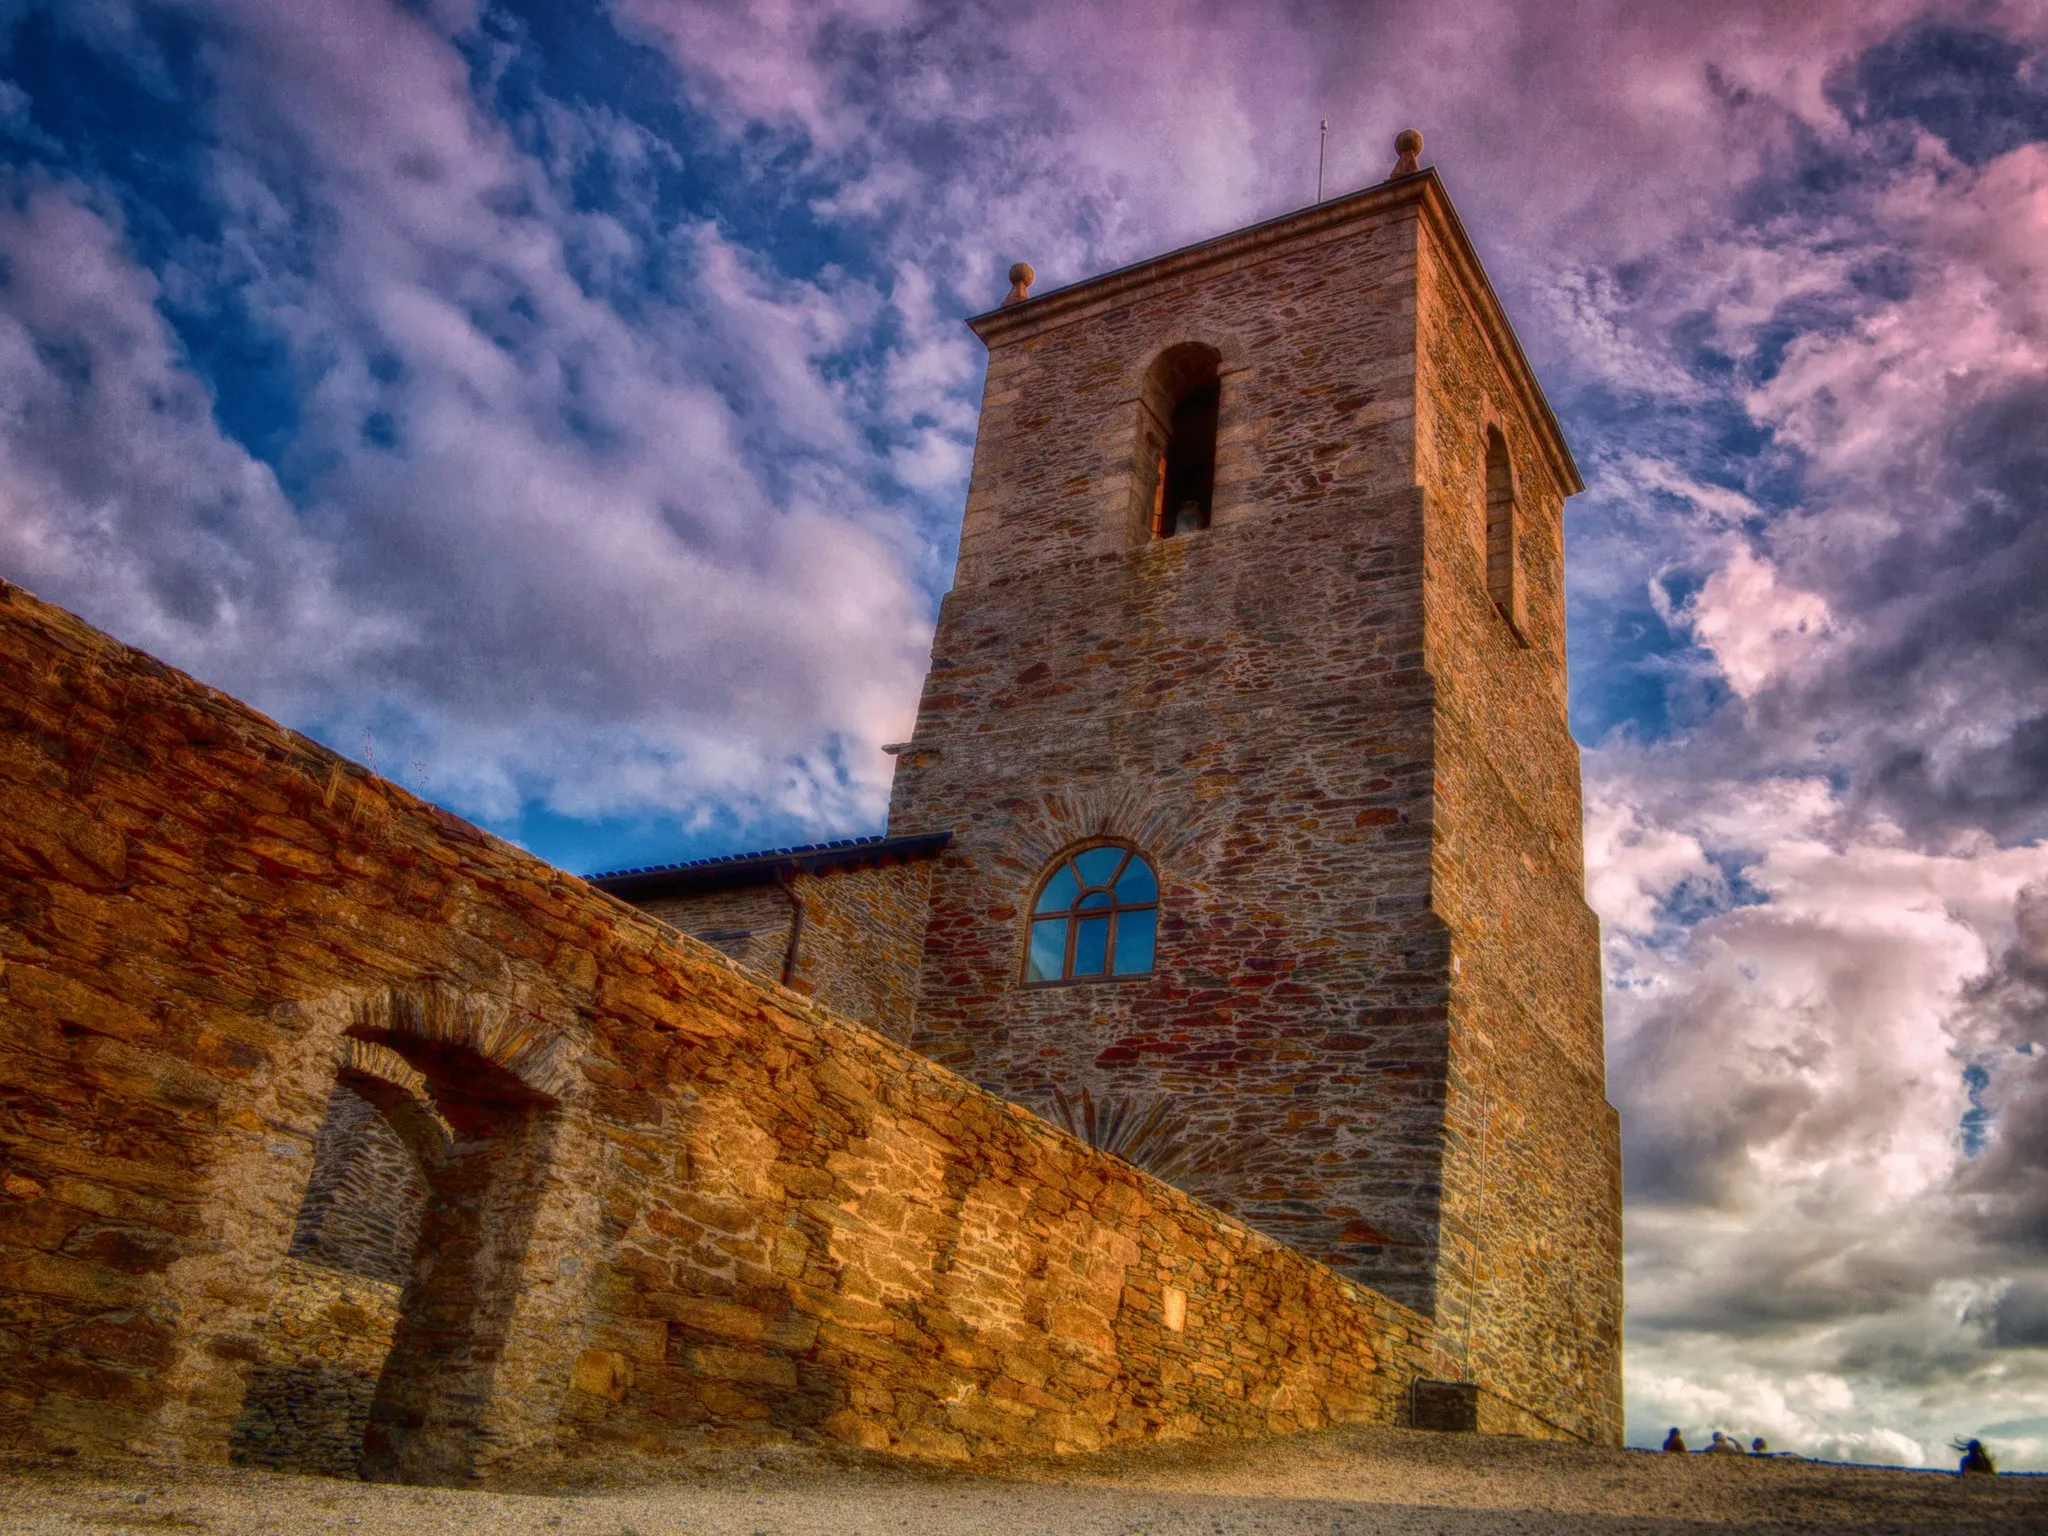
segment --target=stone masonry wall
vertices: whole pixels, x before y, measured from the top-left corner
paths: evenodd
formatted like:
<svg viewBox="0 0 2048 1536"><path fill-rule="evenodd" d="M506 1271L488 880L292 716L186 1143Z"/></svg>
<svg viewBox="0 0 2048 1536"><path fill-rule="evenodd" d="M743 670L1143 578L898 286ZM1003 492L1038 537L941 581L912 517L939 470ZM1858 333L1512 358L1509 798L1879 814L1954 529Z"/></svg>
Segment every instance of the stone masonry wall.
<svg viewBox="0 0 2048 1536"><path fill-rule="evenodd" d="M1411 476L1415 410L1415 207L1396 198L1379 209L1180 271L1173 260L1034 321L1028 305L986 323L990 361L955 589L943 603L918 723L895 773L891 829L953 832L935 878L916 1035L918 1047L996 1091L1043 1105L1056 1090L1170 1115L1175 1134L1157 1151L1179 1185L1411 1306L1434 1307L1449 953L1430 901L1432 687L1422 659L1422 517ZM1156 970L1150 977L1043 988L1020 987L1023 914L1036 881L1057 852L1092 836L1131 842L1153 862L1163 882ZM1216 516L1207 531L1151 541L1128 518L1141 384L1159 354L1190 341L1222 356Z"/></svg>
<svg viewBox="0 0 2048 1536"><path fill-rule="evenodd" d="M788 985L834 1012L900 1040L908 1037L916 1007L917 981L929 899L931 863L921 858L888 863L792 873L785 884L772 883L657 898L634 904L688 934L732 934L707 941L770 981L782 981L792 935L797 947ZM790 901L802 906L801 926L791 922Z"/></svg>
<svg viewBox="0 0 2048 1536"><path fill-rule="evenodd" d="M270 1305L262 1317L243 1401L231 1433L231 1459L287 1471L356 1477L375 1391L398 1322L401 1287L292 1256L277 1268Z"/></svg>
<svg viewBox="0 0 2048 1536"><path fill-rule="evenodd" d="M682 932L696 937L769 981L780 981L794 923L790 896L782 886L770 883L656 899L636 905Z"/></svg>
<svg viewBox="0 0 2048 1536"><path fill-rule="evenodd" d="M295 1220L289 1255L396 1286L409 1274L427 1191L426 1181L411 1152L373 1105L347 1086L336 1085L313 1145L313 1170Z"/></svg>
<svg viewBox="0 0 2048 1536"><path fill-rule="evenodd" d="M919 974L934 864L926 857L881 865L798 874L791 883L805 914L792 986L833 1011L900 1041L909 1037L915 1017Z"/></svg>
<svg viewBox="0 0 2048 1536"><path fill-rule="evenodd" d="M1350 507L1410 488L1415 450L1415 209L1396 199L1368 223L1334 214L1279 253L1255 243L1224 259L1107 289L1059 314L1058 323L992 340L954 590L1040 578L1076 556L1117 554L1148 542L1140 460L1140 398L1153 360L1178 343L1199 342L1219 352L1221 385L1213 526L1261 520L1275 507Z"/></svg>
<svg viewBox="0 0 2048 1536"><path fill-rule="evenodd" d="M1489 333L1453 249L1427 229L1420 260L1419 478L1426 487L1427 661L1436 685L1434 905L1452 931L1451 1076L1447 1107L1445 1263L1437 1320L1440 1352L1457 1360L1463 1373L1595 1440L1619 1441L1622 1422L1619 1120L1605 1100L1598 925L1584 901L1579 759L1566 716L1562 506L1570 485L1542 444L1533 401L1514 384L1498 337ZM1484 567L1486 426L1498 426L1510 449L1517 489L1517 605L1513 627L1489 597Z"/></svg>
<svg viewBox="0 0 2048 1536"><path fill-rule="evenodd" d="M1540 1419L1598 1439L1618 1437L1618 1209L1612 1202L1613 1114L1601 1098L1598 939L1580 892L1577 755L1564 716L1561 510L1569 463L1433 175L1424 174L981 318L990 361L955 588L943 605L917 728L897 763L891 830L952 832L934 879L915 1044L983 1085L1031 1104L1086 1093L1167 1126L1141 1158L1178 1185L1437 1318L1437 1372L1472 1376ZM1058 987L1021 986L1024 906L1053 856L1092 837L1137 845L1161 873L1160 940L1152 976ZM1141 380L1164 350L1190 341L1222 357L1215 525L1201 533L1148 542L1132 512ZM1488 423L1503 428L1523 487L1521 644L1491 605L1484 578L1483 443Z"/></svg>
<svg viewBox="0 0 2048 1536"><path fill-rule="evenodd" d="M1426 1308L1434 1281L1438 1145L1444 1058L1443 932L1428 908L1429 682L1420 665L1419 508L1412 494L1354 505L1276 509L1265 521L1073 560L1035 580L953 593L943 611L912 758L897 770L896 822L955 832L936 870L915 1045L995 1091L1044 1108L1056 1090L1148 1114L1164 1100L1171 1130L1147 1150L1147 1162L1179 1185L1388 1294ZM1019 986L1024 912L1043 869L1064 848L1100 836L1142 848L1162 881L1156 971L1145 978L1033 988Z"/></svg>
<svg viewBox="0 0 2048 1536"><path fill-rule="evenodd" d="M285 1258L332 1088L343 1075L435 1147L421 1240L366 1420L363 1465L376 1476L450 1481L748 1439L817 1435L923 1457L1066 1449L1170 1435L1265 1433L1347 1419L1390 1421L1432 1354L1429 1322L790 992L762 986L731 962L9 586L0 589L0 1445L220 1457L250 1438L286 1328L267 1324L292 1273Z"/></svg>

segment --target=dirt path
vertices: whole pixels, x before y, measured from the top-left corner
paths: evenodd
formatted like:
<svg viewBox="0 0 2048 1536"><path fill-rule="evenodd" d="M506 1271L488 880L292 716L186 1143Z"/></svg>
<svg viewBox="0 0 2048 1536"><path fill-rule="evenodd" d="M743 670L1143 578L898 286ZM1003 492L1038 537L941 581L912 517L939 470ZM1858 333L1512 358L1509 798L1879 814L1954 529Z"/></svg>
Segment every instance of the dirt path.
<svg viewBox="0 0 2048 1536"><path fill-rule="evenodd" d="M1011 1466L1002 1479L919 1473L789 1452L706 1467L664 1484L545 1494L401 1488L233 1469L168 1472L0 1462L0 1533L184 1531L287 1536L333 1531L365 1536L498 1536L515 1532L554 1536L1089 1536L1425 1536L1608 1536L1612 1533L1753 1532L2048 1533L2048 1477L1976 1478L1742 1458L1675 1457L1387 1429L1350 1429L1282 1441Z"/></svg>

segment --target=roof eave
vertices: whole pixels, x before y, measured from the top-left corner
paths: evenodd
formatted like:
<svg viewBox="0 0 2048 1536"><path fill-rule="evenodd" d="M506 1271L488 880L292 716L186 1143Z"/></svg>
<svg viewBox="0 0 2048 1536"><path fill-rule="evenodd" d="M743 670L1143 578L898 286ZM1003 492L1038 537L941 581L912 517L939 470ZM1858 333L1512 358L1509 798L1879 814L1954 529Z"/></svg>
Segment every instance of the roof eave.
<svg viewBox="0 0 2048 1536"><path fill-rule="evenodd" d="M771 852L654 869L626 871L589 877L588 884L599 890L629 902L773 883L793 873L819 873L835 869L849 869L933 856L951 842L951 831L889 837L842 847L822 847Z"/></svg>

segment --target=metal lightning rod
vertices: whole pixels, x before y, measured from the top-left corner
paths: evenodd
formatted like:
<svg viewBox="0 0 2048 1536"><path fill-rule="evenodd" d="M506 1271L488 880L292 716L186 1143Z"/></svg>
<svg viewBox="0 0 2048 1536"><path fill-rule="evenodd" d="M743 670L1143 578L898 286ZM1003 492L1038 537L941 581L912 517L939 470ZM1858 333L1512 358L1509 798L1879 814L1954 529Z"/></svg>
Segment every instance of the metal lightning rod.
<svg viewBox="0 0 2048 1536"><path fill-rule="evenodd" d="M1316 200L1317 205L1323 200L1324 174L1325 167L1328 126L1327 118L1320 121L1320 130Z"/></svg>

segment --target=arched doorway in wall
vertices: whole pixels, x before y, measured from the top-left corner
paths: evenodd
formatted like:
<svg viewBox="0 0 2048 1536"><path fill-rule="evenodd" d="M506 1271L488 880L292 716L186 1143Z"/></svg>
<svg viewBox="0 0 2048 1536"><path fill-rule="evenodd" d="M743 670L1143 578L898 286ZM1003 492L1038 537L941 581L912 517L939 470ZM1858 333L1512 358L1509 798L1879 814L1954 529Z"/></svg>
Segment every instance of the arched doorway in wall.
<svg viewBox="0 0 2048 1536"><path fill-rule="evenodd" d="M460 1482L475 1473L486 1443L503 1438L504 1394L499 1378L521 1294L534 1282L525 1265L534 1222L551 1171L551 1148L559 1127L558 1102L518 1074L459 1040L429 1035L391 1035L387 1042L422 1073L453 1134L448 1153L435 1171L389 1354L377 1385L364 1435L360 1474L373 1480L432 1483Z"/></svg>
<svg viewBox="0 0 2048 1536"><path fill-rule="evenodd" d="M432 1106L424 1077L385 1046L349 1039L313 1143L313 1165L294 1219L291 1239L257 1335L261 1356L253 1363L229 1445L233 1459L284 1470L355 1476L376 1383L387 1358L432 1181L452 1136Z"/></svg>
<svg viewBox="0 0 2048 1536"><path fill-rule="evenodd" d="M498 1402L495 1381L517 1301L528 1280L522 1266L549 1164L557 1097L535 1084L534 1030L507 1027L504 1013L453 995L392 993L358 1010L348 1032L279 1279L231 1439L234 1458L291 1470L412 1482L458 1481L472 1472Z"/></svg>

